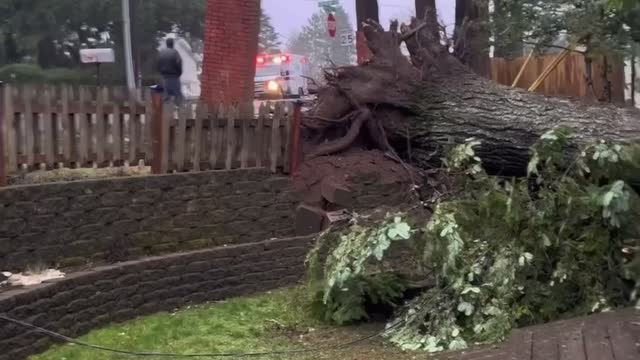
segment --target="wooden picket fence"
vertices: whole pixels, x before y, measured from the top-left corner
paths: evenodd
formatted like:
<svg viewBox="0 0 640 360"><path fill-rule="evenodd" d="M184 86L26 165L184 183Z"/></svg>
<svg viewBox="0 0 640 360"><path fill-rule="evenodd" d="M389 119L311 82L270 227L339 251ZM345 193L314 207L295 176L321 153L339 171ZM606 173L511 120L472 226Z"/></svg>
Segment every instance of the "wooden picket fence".
<svg viewBox="0 0 640 360"><path fill-rule="evenodd" d="M203 103L187 103L180 108L162 102L161 95L148 91L138 97L123 97L109 88L71 87L20 87L6 86L1 90L0 113L0 185L6 182L6 176L21 172L65 167L70 168L115 167L126 164L137 165L142 162L152 165L153 173L159 173L263 167L288 173L291 168L292 154L297 154L299 150L292 152L291 146L299 144L298 131L292 131L294 113L300 115L299 107L291 103L268 103L261 106L258 116L254 116L253 106L208 105Z"/></svg>
<svg viewBox="0 0 640 360"><path fill-rule="evenodd" d="M192 171L198 171L206 169L241 169L257 167L267 167L273 172L280 170L286 173L290 172L293 115L295 111L293 103L278 102L273 104L264 104L260 107L257 118L253 116L253 107L226 106L221 104L212 106L202 103L198 103L174 111L172 106L161 106L163 121L153 121L154 132L159 135L151 137L158 140L154 152L161 151L161 156L151 163L158 173Z"/></svg>
<svg viewBox="0 0 640 360"><path fill-rule="evenodd" d="M70 87L14 87L8 86L3 89L2 109L5 146L5 160L9 173L41 169L49 169L63 166L72 168L117 166L127 162L149 161L152 156L150 149L150 117L147 111L150 106L133 98L120 102L111 101L108 88ZM151 99L147 92L147 103Z"/></svg>

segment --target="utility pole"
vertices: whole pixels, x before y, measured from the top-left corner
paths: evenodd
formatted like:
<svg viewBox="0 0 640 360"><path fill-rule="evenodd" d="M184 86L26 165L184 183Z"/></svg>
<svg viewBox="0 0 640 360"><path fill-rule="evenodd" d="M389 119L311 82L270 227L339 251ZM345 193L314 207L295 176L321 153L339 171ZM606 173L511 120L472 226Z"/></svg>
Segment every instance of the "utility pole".
<svg viewBox="0 0 640 360"><path fill-rule="evenodd" d="M127 82L127 86L130 94L135 94L136 92L135 78L133 66L132 44L131 37L130 9L130 4L129 0L122 0L123 33L124 37L125 62Z"/></svg>
<svg viewBox="0 0 640 360"><path fill-rule="evenodd" d="M636 106L636 90L637 92L636 86L637 76L636 71L636 64L637 48L635 43L632 43L631 48L632 51L631 56L631 106L634 107Z"/></svg>
<svg viewBox="0 0 640 360"><path fill-rule="evenodd" d="M133 65L137 88L140 89L142 88L142 66L140 49L139 40L139 31L137 30L137 26L140 26L138 16L139 12L140 0L130 0L130 21L132 25L131 29L133 61Z"/></svg>

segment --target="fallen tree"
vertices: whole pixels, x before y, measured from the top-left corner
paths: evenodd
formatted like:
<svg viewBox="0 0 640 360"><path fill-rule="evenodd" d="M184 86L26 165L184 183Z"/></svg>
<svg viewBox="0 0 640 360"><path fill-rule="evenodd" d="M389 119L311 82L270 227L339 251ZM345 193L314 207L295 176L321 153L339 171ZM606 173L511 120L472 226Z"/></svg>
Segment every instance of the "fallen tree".
<svg viewBox="0 0 640 360"><path fill-rule="evenodd" d="M464 47L460 42L453 44L441 36L442 28L432 20L413 19L410 25L400 25L394 21L387 32L376 22L368 21L363 29L372 55L371 62L358 66L332 68L326 71L327 85L320 90L317 104L302 122L308 132L306 159L343 152L358 146L377 148L405 159L417 167L427 168L438 162L447 143L459 143L472 137L482 141L477 151L489 172L504 174L523 174L529 157L529 149L542 134L556 127L566 127L580 144L603 139L622 144L632 143L640 140L640 113L634 110L602 105L591 106L567 99L550 98L499 85L475 74L460 61ZM405 43L411 58L403 55L400 49L401 43Z"/></svg>
<svg viewBox="0 0 640 360"><path fill-rule="evenodd" d="M381 308L391 314L384 335L389 341L405 350L421 350L432 352L464 349L473 344L495 343L504 340L513 328L636 305L640 294L640 240L636 220L640 214L640 196L614 174L634 160L629 148L605 142L583 148L571 158L565 156L569 138L559 129L545 134L533 148L529 169L542 186L532 192L528 178L502 179L485 173L475 152L476 141L457 146L447 154L447 171L456 191L438 201L431 216L418 208L410 208L390 214L385 218L355 215L345 226L335 226L320 235L308 259L310 292L313 296L313 307L322 318L341 324L368 319ZM418 291L407 284L424 279ZM406 251L394 253L402 245Z"/></svg>
<svg viewBox="0 0 640 360"><path fill-rule="evenodd" d="M427 172L431 181L439 173L452 185L428 198L421 196L420 206L411 206L383 220L355 214L346 227L333 226L322 233L309 257L310 290L314 296L314 306L324 318L341 324L369 318L369 303L394 308L384 336L402 349L431 351L458 350L476 343L490 343L503 339L512 328L634 304L638 300L640 263L639 230L634 221L640 212L640 197L624 180L629 169L640 174L640 154L636 145L640 137L639 112L610 106L590 106L565 99L553 99L501 86L475 75L460 60L465 44L442 44L440 29L434 20L413 20L409 26L392 23L389 32L371 20L363 29L374 58L362 66L334 68L326 72L328 83L320 92L318 103L303 121L308 133L305 165L300 172L314 174L306 187L319 183L319 167L310 167L319 160L345 161L356 168L360 148L375 148L386 152L388 157L426 170L447 156L445 169ZM390 250L401 243L414 251L401 259L417 259L417 265L399 269ZM432 286L418 294L401 291L417 278ZM495 174L528 174L528 178L507 179L491 176ZM404 57L398 47L405 42L411 58ZM374 163L383 172L382 163Z"/></svg>

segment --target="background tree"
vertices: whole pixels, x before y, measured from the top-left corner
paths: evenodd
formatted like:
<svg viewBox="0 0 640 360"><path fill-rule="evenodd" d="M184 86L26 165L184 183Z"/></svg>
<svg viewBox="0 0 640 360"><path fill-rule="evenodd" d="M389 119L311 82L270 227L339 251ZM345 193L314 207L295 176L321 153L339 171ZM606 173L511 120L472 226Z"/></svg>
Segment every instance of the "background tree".
<svg viewBox="0 0 640 360"><path fill-rule="evenodd" d="M637 2L622 0L554 0L550 1L534 0L500 0L495 2L498 6L492 20L496 50L501 54L512 52L520 37L526 43L535 44L541 49L550 46L571 47L582 46L585 62L587 84L592 97L607 101L611 101L611 90L609 84L603 89L593 89L593 76L602 76L605 84L608 84L608 64L621 63L625 56L629 56L630 44L634 30L637 29L638 16L633 12L640 10ZM594 74L592 64L595 57L602 57L607 70L599 74Z"/></svg>
<svg viewBox="0 0 640 360"><path fill-rule="evenodd" d="M106 67L106 76L118 81L124 80L124 69L121 0L58 0L54 2L43 0L0 0L0 28L4 34L5 50L12 39L5 34L12 34L21 55L36 59L44 67L60 66L71 67L79 67L79 52L80 48L101 47L113 47L116 53L117 61L114 66ZM185 1L165 0L144 1L140 0L131 0L133 29L135 41L136 58L140 60L138 66L146 76L153 74L155 58L160 37L169 32L176 32L181 35L189 34L192 39L202 39L206 0ZM21 60L10 56L5 56L7 62L17 62Z"/></svg>
<svg viewBox="0 0 640 360"><path fill-rule="evenodd" d="M263 11L261 13L261 18L259 38L258 42L259 52L263 52L265 51L279 49L282 43L279 39L279 33L277 32L272 24L271 17Z"/></svg>
<svg viewBox="0 0 640 360"><path fill-rule="evenodd" d="M348 16L342 7L338 6L335 11L335 15L337 23L337 34L335 38L331 38L328 33L327 26L327 14L322 11L316 13L309 19L308 24L303 27L299 34L290 40L288 48L294 53L308 56L312 69L312 77L317 80L323 79L323 69L334 65L340 66L352 64L355 59L355 44L350 46L342 46L340 36L343 33L347 33L355 34L355 31L350 21Z"/></svg>
<svg viewBox="0 0 640 360"><path fill-rule="evenodd" d="M493 0L494 7L491 19L491 25L494 49L494 57L509 58L516 58L523 55L524 41L525 21L522 17L522 3L505 0Z"/></svg>
<svg viewBox="0 0 640 360"><path fill-rule="evenodd" d="M486 77L490 77L490 33L488 25L489 15L489 0L456 0L455 26L454 41L458 45L456 49L457 55L461 60L478 74Z"/></svg>

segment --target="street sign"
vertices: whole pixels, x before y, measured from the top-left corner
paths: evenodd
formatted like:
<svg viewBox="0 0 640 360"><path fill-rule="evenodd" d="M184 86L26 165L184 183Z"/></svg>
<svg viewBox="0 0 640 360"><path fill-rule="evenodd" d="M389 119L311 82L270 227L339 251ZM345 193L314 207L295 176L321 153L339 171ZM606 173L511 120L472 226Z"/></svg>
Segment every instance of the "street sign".
<svg viewBox="0 0 640 360"><path fill-rule="evenodd" d="M80 53L81 63L111 63L115 62L115 57L113 49L109 48L105 48L101 49L81 49Z"/></svg>
<svg viewBox="0 0 640 360"><path fill-rule="evenodd" d="M324 0L326 1L322 1L318 2L318 7L319 7L325 10L325 12L330 13L336 10L336 9L338 5L338 0Z"/></svg>
<svg viewBox="0 0 640 360"><path fill-rule="evenodd" d="M89 64L95 64L97 73L96 76L97 85L100 86L100 68L101 64L106 63L115 63L115 55L113 49L109 48L102 48L100 49L80 49L80 59L82 63Z"/></svg>
<svg viewBox="0 0 640 360"><path fill-rule="evenodd" d="M355 35L352 31L348 30L341 32L340 37L341 42L341 46L347 47L352 46L355 44Z"/></svg>

